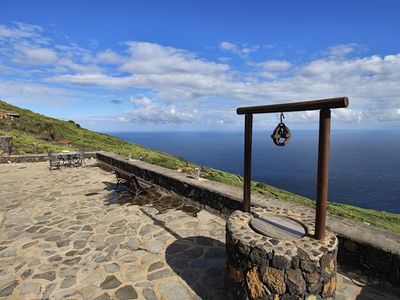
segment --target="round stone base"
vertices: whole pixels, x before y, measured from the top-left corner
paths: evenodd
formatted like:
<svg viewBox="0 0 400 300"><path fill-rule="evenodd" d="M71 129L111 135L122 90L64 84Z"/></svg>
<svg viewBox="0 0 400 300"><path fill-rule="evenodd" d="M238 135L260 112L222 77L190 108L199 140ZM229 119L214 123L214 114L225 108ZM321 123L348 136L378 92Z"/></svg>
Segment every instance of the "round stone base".
<svg viewBox="0 0 400 300"><path fill-rule="evenodd" d="M227 260L225 280L225 288L228 299L326 299L334 296L336 288L336 261L338 241L333 233L327 231L325 240L317 240L313 238L314 232L314 219L304 217L286 209L273 208L269 209L254 208L252 214L236 211L228 219L226 227L226 252ZM256 232L249 224L256 218L275 219L271 216L280 216L289 218L298 222L304 227L306 234L300 238L278 239L274 233L261 234ZM278 226L280 231L282 230L282 226Z"/></svg>

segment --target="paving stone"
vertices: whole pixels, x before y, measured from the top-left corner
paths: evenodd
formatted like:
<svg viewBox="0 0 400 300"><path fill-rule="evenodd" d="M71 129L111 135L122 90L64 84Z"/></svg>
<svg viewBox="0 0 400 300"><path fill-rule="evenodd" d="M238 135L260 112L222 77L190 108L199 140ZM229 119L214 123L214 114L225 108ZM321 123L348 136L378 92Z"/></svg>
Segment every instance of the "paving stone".
<svg viewBox="0 0 400 300"><path fill-rule="evenodd" d="M47 286L43 294L42 300L43 299L50 299L50 297L52 293L56 287L57 284L56 283L52 283L48 285Z"/></svg>
<svg viewBox="0 0 400 300"><path fill-rule="evenodd" d="M65 277L60 286L60 288L68 288L76 284L76 277L74 276L67 276L69 277Z"/></svg>
<svg viewBox="0 0 400 300"><path fill-rule="evenodd" d="M61 278L71 276L73 276L77 274L79 270L79 268L75 267L62 267L60 270L60 276Z"/></svg>
<svg viewBox="0 0 400 300"><path fill-rule="evenodd" d="M108 231L108 233L113 234L121 234L125 232L126 230L126 228L124 227L113 227L115 228L110 228Z"/></svg>
<svg viewBox="0 0 400 300"><path fill-rule="evenodd" d="M26 270L21 274L21 278L24 280L28 278L33 274L33 270L32 269L28 269Z"/></svg>
<svg viewBox="0 0 400 300"><path fill-rule="evenodd" d="M56 276L56 275L55 271L51 271L47 272L34 275L33 278L34 279L44 279L50 281L51 281L55 280Z"/></svg>
<svg viewBox="0 0 400 300"><path fill-rule="evenodd" d="M19 282L16 280L14 280L9 283L9 284L5 286L0 289L0 297L7 297L13 294L15 288L18 286Z"/></svg>
<svg viewBox="0 0 400 300"><path fill-rule="evenodd" d="M69 259L64 261L63 263L67 265L72 266L78 263L81 259L81 257L77 257L75 258Z"/></svg>
<svg viewBox="0 0 400 300"><path fill-rule="evenodd" d="M60 240L62 241L57 241L56 243L57 247L60 247L58 248L69 246L70 241L68 240Z"/></svg>
<svg viewBox="0 0 400 300"><path fill-rule="evenodd" d="M20 295L30 294L31 293L35 294L39 294L39 293L41 289L41 285L40 283L32 282L26 282L22 284L20 288Z"/></svg>
<svg viewBox="0 0 400 300"><path fill-rule="evenodd" d="M128 262L126 263L137 261L137 258L133 255L127 255L129 256L125 256L120 259L123 262Z"/></svg>
<svg viewBox="0 0 400 300"><path fill-rule="evenodd" d="M151 289L144 289L143 292L143 296L144 296L146 300L158 300L158 299L153 290Z"/></svg>
<svg viewBox="0 0 400 300"><path fill-rule="evenodd" d="M90 225L86 225L80 230L85 231L93 231L93 229Z"/></svg>
<svg viewBox="0 0 400 300"><path fill-rule="evenodd" d="M80 249L84 248L86 244L86 240L76 240L78 241L74 241L74 249Z"/></svg>
<svg viewBox="0 0 400 300"><path fill-rule="evenodd" d="M151 281L167 277L175 275L176 274L169 269L165 269L147 275L147 279Z"/></svg>
<svg viewBox="0 0 400 300"><path fill-rule="evenodd" d="M116 221L111 224L110 223L110 227L120 227L126 224L127 221L125 220L118 220L120 221Z"/></svg>
<svg viewBox="0 0 400 300"><path fill-rule="evenodd" d="M186 300L191 298L190 294L188 292L181 284L177 282L172 281L170 282L165 282L161 284L160 283L159 290L163 300Z"/></svg>
<svg viewBox="0 0 400 300"><path fill-rule="evenodd" d="M139 239L135 238L131 238L124 244L120 246L126 246L127 249L134 251L138 249L140 245L140 243Z"/></svg>
<svg viewBox="0 0 400 300"><path fill-rule="evenodd" d="M28 243L23 245L22 249L27 249L34 245L38 243L40 241L32 241L34 242L30 242Z"/></svg>
<svg viewBox="0 0 400 300"><path fill-rule="evenodd" d="M113 275L109 275L111 276L107 276L105 280L101 283L100 287L103 289L112 289L117 287L121 285L122 283Z"/></svg>
<svg viewBox="0 0 400 300"><path fill-rule="evenodd" d="M114 263L106 265L104 265L104 268L106 272L111 273L116 272L120 270L120 266L118 264Z"/></svg>
<svg viewBox="0 0 400 300"><path fill-rule="evenodd" d="M137 299L138 297L138 295L136 291L131 285L127 285L118 289L115 293L115 294L117 298L122 300L129 299Z"/></svg>
<svg viewBox="0 0 400 300"><path fill-rule="evenodd" d="M48 258L49 263L50 262L57 262L63 260L63 259L64 258L59 255L55 255Z"/></svg>
<svg viewBox="0 0 400 300"><path fill-rule="evenodd" d="M110 296L107 294L105 293L101 295L96 297L96 298L93 299L95 300L111 300Z"/></svg>
<svg viewBox="0 0 400 300"><path fill-rule="evenodd" d="M156 240L152 240L145 242L143 245L143 249L144 249L150 252L155 254L159 253L162 249L164 245L165 244L161 242Z"/></svg>
<svg viewBox="0 0 400 300"><path fill-rule="evenodd" d="M148 269L148 272L150 272L157 269L162 268L164 265L165 264L161 262L158 262L151 264Z"/></svg>
<svg viewBox="0 0 400 300"><path fill-rule="evenodd" d="M69 297L71 297L75 295L76 293L76 291L72 289L68 290L63 290L55 294L54 297L55 300L59 300L70 299Z"/></svg>

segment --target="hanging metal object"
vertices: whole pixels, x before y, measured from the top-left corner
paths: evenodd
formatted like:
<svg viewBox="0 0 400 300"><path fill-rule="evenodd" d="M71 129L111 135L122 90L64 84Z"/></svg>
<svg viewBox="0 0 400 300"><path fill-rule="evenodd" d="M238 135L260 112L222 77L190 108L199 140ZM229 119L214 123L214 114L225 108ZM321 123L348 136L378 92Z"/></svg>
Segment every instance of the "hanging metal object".
<svg viewBox="0 0 400 300"><path fill-rule="evenodd" d="M280 118L280 122L274 130L272 135L271 136L275 145L279 146L283 146L287 145L288 142L291 137L291 133L289 129L283 122L284 117L283 113L281 113Z"/></svg>

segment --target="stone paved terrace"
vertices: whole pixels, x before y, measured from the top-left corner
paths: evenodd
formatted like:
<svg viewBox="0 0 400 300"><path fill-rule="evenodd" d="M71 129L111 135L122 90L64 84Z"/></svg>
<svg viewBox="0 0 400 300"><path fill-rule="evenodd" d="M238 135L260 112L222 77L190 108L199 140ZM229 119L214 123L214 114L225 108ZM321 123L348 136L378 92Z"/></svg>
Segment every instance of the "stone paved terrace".
<svg viewBox="0 0 400 300"><path fill-rule="evenodd" d="M97 167L92 159L85 167L48 171L48 163L0 164L0 298L13 299L223 299L224 270L225 266L225 220L206 211L197 211L191 207L183 205L178 199L157 193L155 198L129 203L132 199L114 191L115 176ZM337 299L395 299L376 290L356 285L347 276L339 275Z"/></svg>

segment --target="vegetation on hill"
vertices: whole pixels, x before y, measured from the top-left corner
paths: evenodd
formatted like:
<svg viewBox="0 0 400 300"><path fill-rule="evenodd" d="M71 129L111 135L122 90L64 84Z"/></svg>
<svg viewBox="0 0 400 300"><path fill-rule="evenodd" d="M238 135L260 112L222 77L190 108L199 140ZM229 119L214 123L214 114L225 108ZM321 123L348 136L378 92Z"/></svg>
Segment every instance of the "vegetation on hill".
<svg viewBox="0 0 400 300"><path fill-rule="evenodd" d="M13 136L13 154L44 153L54 151L81 149L88 151L102 150L128 156L171 169L179 169L188 173L195 173L195 165L181 158L165 153L149 149L106 134L97 133L83 128L72 120L64 121L44 116L9 104L0 100L0 112L14 112L20 114L20 118L15 121L0 119L0 135ZM396 214L361 208L349 205L329 203L329 211L333 214L353 219L396 232L400 232L400 214ZM252 190L261 194L305 206L314 207L315 203L310 199L258 182L252 182ZM203 167L201 176L208 179L239 187L243 187L243 180L241 176L210 168ZM67 142L72 142L72 146L66 146Z"/></svg>

